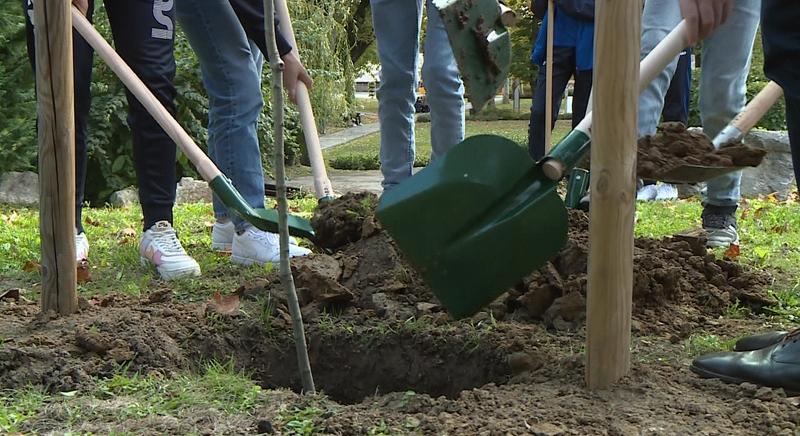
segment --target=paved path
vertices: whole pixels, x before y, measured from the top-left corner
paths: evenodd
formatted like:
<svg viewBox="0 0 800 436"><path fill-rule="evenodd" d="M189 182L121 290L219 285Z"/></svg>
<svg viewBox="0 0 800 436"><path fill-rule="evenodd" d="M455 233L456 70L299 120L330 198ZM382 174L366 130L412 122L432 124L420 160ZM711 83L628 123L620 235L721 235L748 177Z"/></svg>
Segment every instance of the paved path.
<svg viewBox="0 0 800 436"><path fill-rule="evenodd" d="M375 123L363 124L362 125L346 128L334 133L320 136L320 143L322 150L345 143L359 138L379 131L380 127L379 123Z"/></svg>
<svg viewBox="0 0 800 436"><path fill-rule="evenodd" d="M382 192L381 182L382 176L379 170L368 170L364 171L338 171L334 174L329 174L329 178L336 194L343 194L349 192L369 191L378 194ZM310 192L314 192L313 180L311 176L302 176L293 178L289 183L292 186L302 187Z"/></svg>

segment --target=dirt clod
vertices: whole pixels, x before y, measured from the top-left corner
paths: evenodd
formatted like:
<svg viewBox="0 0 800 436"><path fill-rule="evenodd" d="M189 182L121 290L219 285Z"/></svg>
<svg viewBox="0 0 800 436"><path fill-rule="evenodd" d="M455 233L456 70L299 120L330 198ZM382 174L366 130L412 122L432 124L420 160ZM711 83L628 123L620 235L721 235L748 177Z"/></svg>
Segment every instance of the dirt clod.
<svg viewBox="0 0 800 436"><path fill-rule="evenodd" d="M377 197L374 193L363 192L359 193L349 193L330 202L320 204L310 222L316 233L316 241L320 246L331 249L336 249L350 243L358 241L364 233L370 233L371 230L364 231L363 227L365 221L374 215L373 211L377 203ZM375 229L374 219L370 219L369 228Z"/></svg>
<svg viewBox="0 0 800 436"><path fill-rule="evenodd" d="M759 165L767 151L747 146L740 142L725 144L719 149L715 149L711 140L705 134L688 130L682 123L671 122L661 124L655 135L643 137L639 140L637 156L638 163L637 171L639 176L646 179L658 179L664 174L677 167L684 165L696 165L720 167L730 167L755 166Z"/></svg>

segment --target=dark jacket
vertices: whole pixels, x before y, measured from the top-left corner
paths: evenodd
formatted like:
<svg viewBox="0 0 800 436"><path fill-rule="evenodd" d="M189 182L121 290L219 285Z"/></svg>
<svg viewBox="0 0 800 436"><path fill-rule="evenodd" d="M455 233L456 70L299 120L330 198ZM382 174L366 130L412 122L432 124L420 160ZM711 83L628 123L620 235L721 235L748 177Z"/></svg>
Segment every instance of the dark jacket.
<svg viewBox="0 0 800 436"><path fill-rule="evenodd" d="M795 98L800 98L800 5L797 0L762 0L761 26L764 49L764 70L767 77L776 82L782 87L786 95Z"/></svg>
<svg viewBox="0 0 800 436"><path fill-rule="evenodd" d="M595 0L554 0L555 5L573 18L581 20L594 21L595 5ZM533 10L535 15L541 19L544 20L548 2L545 0L533 0Z"/></svg>

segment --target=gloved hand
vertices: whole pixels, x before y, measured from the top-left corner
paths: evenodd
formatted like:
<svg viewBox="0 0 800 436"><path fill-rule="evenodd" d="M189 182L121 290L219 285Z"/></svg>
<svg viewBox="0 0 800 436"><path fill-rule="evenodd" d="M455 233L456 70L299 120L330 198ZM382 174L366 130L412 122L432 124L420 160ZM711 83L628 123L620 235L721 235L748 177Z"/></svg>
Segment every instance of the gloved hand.
<svg viewBox="0 0 800 436"><path fill-rule="evenodd" d="M733 0L679 0L681 13L687 24L689 45L693 45L710 34L714 30L726 21L729 16L733 6Z"/></svg>

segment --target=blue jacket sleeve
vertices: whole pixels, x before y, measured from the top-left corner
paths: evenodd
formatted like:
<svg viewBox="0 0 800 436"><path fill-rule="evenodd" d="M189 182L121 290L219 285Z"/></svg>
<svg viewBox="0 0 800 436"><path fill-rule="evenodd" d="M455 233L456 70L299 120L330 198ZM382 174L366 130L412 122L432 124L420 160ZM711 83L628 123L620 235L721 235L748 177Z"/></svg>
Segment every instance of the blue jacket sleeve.
<svg viewBox="0 0 800 436"><path fill-rule="evenodd" d="M264 12L262 0L229 0L233 9L244 29L248 37L255 42L265 57L268 57L264 23ZM287 40L278 30L279 21L275 17L276 42L280 56L287 54L293 49Z"/></svg>

